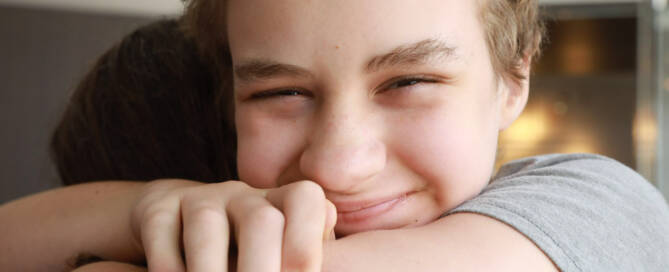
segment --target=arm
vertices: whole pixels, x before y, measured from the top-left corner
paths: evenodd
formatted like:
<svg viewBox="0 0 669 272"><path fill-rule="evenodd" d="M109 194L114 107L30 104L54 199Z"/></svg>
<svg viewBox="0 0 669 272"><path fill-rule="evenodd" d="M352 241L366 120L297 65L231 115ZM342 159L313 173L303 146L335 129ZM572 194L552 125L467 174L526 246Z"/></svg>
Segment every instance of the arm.
<svg viewBox="0 0 669 272"><path fill-rule="evenodd" d="M498 221L476 214L462 213L445 217L431 224L419 228L376 231L362 233L326 243L323 267L322 271L346 271L350 272L361 271L558 271L553 264L532 242L510 227ZM143 271L141 268L108 262L91 264L76 271Z"/></svg>
<svg viewBox="0 0 669 272"><path fill-rule="evenodd" d="M323 240L333 231L336 213L319 186L310 182L296 182L270 190L256 189L237 181L209 184L183 180L162 180L145 183L103 182L67 187L31 196L0 206L0 221L9 223L0 225L0 271L69 271L80 254L98 256L107 263L95 263L82 267L77 271L116 271L130 268L141 271L141 267L128 265L148 261L149 269L159 271L218 271L227 266L228 246L230 235L234 235L238 250L237 259L229 263L243 271L272 271L279 266L296 271L316 271L321 267ZM187 262L181 260L184 252Z"/></svg>
<svg viewBox="0 0 669 272"><path fill-rule="evenodd" d="M142 262L143 252L133 240L130 219L130 212L144 183L122 182L99 182L62 188L19 199L0 206L0 262L0 270L7 271L64 271L71 268L79 254L90 254L109 260L115 260L131 263Z"/></svg>
<svg viewBox="0 0 669 272"><path fill-rule="evenodd" d="M549 258L527 238L508 225L488 217L471 213L461 213L447 216L427 225L415 228L366 232L343 238L326 244L323 272L333 271L558 271Z"/></svg>
<svg viewBox="0 0 669 272"><path fill-rule="evenodd" d="M571 155L550 155L528 158L511 163L501 169L492 183L478 196L450 212L446 217L421 228L363 233L339 240L326 247L325 271L367 271L370 267L398 270L442 271L452 269L459 271L503 271L509 269L516 271L538 271L555 269L549 262L562 271L664 271L669 265L669 207L660 193L648 182L632 170L613 160L596 155L575 154Z"/></svg>
<svg viewBox="0 0 669 272"><path fill-rule="evenodd" d="M99 182L63 188L39 194L8 203L0 207L0 220L9 223L0 225L0 234L3 241L0 265L4 270L36 271L41 270L59 271L66 270L76 257L84 252L109 260L132 263L143 262L143 252L134 241L131 226L130 213L146 183L116 182ZM486 264L491 264L498 268L500 263L510 263L514 260L528 268L529 260L535 260L538 268L551 262L531 242L508 226L490 218L473 214L459 214L445 217L431 224L419 228L378 231L362 233L326 243L324 255L324 271L373 271L383 267L404 270L421 267L420 271L443 270L448 267L460 271ZM110 267L124 267L113 262ZM35 262L35 256L39 256L39 262ZM346 264L345 269L340 269L342 264Z"/></svg>
<svg viewBox="0 0 669 272"><path fill-rule="evenodd" d="M557 157L523 161L502 171L508 177L496 181L471 202L503 204L496 206L509 213L487 211L479 206L466 204L457 209L460 213L449 215L428 225L411 229L384 230L357 234L324 244L324 271L353 271L387 270L443 271L447 268L464 271L468 269L483 270L487 265L499 270L521 264L521 268L536 271L553 269L551 260L564 271L581 268L587 270L645 267L650 271L667 265L669 250L669 210L664 199L644 180L632 171L610 160L588 156L568 159ZM76 187L53 191L62 197L31 196L42 201L30 199L18 200L23 205L9 204L0 208L0 221L13 223L7 226L0 223L2 240L10 241L0 255L0 268L10 270L33 260L38 256L53 267L61 267L69 256L80 253L87 241L75 243L80 247L71 248L67 241L59 241L59 232L50 236L42 234L39 239L30 238L37 249L16 250L26 246L18 235L26 235L27 231L15 231L43 216L49 218L50 210L55 214L61 209L44 209L63 199L82 201L87 198L65 192ZM75 221L53 220L47 230L63 229L66 233ZM129 241L116 248L116 254L125 250L128 255L140 254ZM59 253L54 257L53 249L40 244L51 240L70 254ZM512 227L500 222L510 222L509 216L520 215L525 221ZM71 238L84 240L96 237L94 232L82 231ZM96 213L93 208L82 208L82 204L70 203L68 207ZM29 220L24 218L26 210L40 212ZM532 221L543 223L546 228L533 231L536 226ZM114 243L131 240L132 234L126 235ZM535 244L545 251L550 248L549 260ZM82 216L75 218L85 223L90 218ZM531 233L533 243L521 233ZM550 234L543 239L535 233ZM12 213L10 207L25 212ZM111 195L102 199L115 199ZM93 243L92 248L103 243ZM555 175L562 170L568 172Z"/></svg>
<svg viewBox="0 0 669 272"><path fill-rule="evenodd" d="M143 261L143 252L133 240L130 218L130 213L145 183L115 182L100 182L58 189L12 202L0 207L0 217L5 224L0 225L0 233L4 242L1 267L10 270L65 270L67 264L83 253L91 254L107 260L135 263ZM512 263L513 257L519 258L527 268L528 260L535 260L538 266L550 264L549 260L526 238L504 224L489 218L473 214L459 214L443 218L434 223L418 228L368 232L355 235L325 244L325 271L342 271L336 266L344 264L353 266L360 271L370 271L387 265L393 268L423 267L422 271L439 270L449 267L465 272L468 264L477 268L484 253L487 264ZM40 262L34 262L35 256L39 256ZM35 267L25 267L32 263Z"/></svg>

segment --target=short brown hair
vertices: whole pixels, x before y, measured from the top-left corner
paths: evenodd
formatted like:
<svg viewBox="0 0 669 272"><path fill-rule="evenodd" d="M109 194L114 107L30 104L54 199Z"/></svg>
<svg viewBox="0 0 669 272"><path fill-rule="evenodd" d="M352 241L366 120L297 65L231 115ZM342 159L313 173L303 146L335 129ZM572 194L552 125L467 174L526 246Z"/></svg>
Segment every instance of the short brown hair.
<svg viewBox="0 0 669 272"><path fill-rule="evenodd" d="M481 8L480 18L486 34L486 41L491 54L493 66L497 74L518 81L526 79L521 70L525 58L535 58L540 52L540 47L545 31L545 26L540 18L537 0L479 0ZM187 4L185 13L182 19L182 24L187 32L194 36L204 54L218 60L229 61L227 50L225 20L225 13L226 5L225 0L184 0Z"/></svg>
<svg viewBox="0 0 669 272"><path fill-rule="evenodd" d="M538 4L536 0L482 0L480 12L481 22L485 30L487 46L490 50L493 66L498 75L505 76L513 80L518 81L524 80L525 76L522 72L524 60L526 58L536 59L540 54L545 32L545 26L540 17Z"/></svg>

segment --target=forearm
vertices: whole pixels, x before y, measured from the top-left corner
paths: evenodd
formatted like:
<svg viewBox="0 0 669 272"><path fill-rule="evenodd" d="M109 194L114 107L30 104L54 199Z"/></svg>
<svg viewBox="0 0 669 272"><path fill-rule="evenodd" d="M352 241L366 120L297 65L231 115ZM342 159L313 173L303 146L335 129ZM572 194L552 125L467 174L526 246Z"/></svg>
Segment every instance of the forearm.
<svg viewBox="0 0 669 272"><path fill-rule="evenodd" d="M142 249L134 243L130 221L132 207L141 190L143 183L122 182L98 182L62 188L23 198L0 206L0 260L0 271L63 271L81 254L90 254L108 260L131 262L141 261L143 257Z"/></svg>
<svg viewBox="0 0 669 272"><path fill-rule="evenodd" d="M475 214L455 214L421 227L406 229L386 230L361 233L340 239L326 244L325 250L323 272L335 271L557 271L552 263L532 242L509 226L493 219Z"/></svg>

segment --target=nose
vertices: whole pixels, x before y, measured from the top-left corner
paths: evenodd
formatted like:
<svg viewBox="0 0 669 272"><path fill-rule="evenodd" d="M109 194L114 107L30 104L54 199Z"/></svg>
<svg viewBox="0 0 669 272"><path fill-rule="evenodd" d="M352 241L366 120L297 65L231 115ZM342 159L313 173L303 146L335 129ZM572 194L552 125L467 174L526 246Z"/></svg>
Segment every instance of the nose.
<svg viewBox="0 0 669 272"><path fill-rule="evenodd" d="M351 194L364 187L365 182L370 180L384 169L386 162L386 149L375 126L370 114L355 106L343 104L323 108L314 120L314 129L310 134L307 145L300 158L300 170L305 177L318 183L327 191L347 194Z"/></svg>

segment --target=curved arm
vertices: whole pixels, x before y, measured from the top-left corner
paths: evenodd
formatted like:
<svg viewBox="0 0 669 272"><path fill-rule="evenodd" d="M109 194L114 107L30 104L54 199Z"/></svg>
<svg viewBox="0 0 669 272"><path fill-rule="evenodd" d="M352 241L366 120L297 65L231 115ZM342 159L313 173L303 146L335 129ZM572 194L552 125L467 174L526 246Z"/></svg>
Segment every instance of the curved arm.
<svg viewBox="0 0 669 272"><path fill-rule="evenodd" d="M0 206L0 232L0 238L3 242L0 257L0 269L11 271L60 271L72 268L76 257L82 254L91 254L107 260L131 263L142 263L143 251L134 242L129 220L132 207L145 183L121 182L98 182L58 189L20 199ZM496 272L506 268L515 271L556 271L551 262L533 243L510 227L498 221L481 215L463 213L448 216L425 226L409 229L384 230L361 233L327 243L325 248L324 271L449 271L486 270L485 266L492 266Z"/></svg>
<svg viewBox="0 0 669 272"><path fill-rule="evenodd" d="M418 228L374 231L357 234L326 244L323 271L475 271L559 271L550 259L528 239L510 226L489 217L472 213L459 213L447 216L427 225Z"/></svg>
<svg viewBox="0 0 669 272"><path fill-rule="evenodd" d="M558 271L550 260L531 242L505 224L477 214L462 213L449 216L431 224L419 228L365 232L328 243L326 249L323 272L336 271ZM145 268L115 262L101 262L88 265L75 270L76 272L94 271L146 271Z"/></svg>
<svg viewBox="0 0 669 272"><path fill-rule="evenodd" d="M669 207L659 192L633 171L610 159L591 155L550 155L522 160L500 170L499 178L470 202L496 203L524 219L530 218L551 228L541 230L549 239L560 236L559 243L574 257L578 257L578 263L560 263L559 258L551 257L564 271L576 266L586 270L624 267L633 268L644 266L647 271L654 271L667 266L669 242ZM134 242L130 222L132 208L144 188L143 183L105 182L69 187L35 195L0 206L0 271L51 271L64 270L68 261L82 253L96 255L106 260L138 263L143 260L143 251ZM507 270L556 271L554 264L530 240L517 231L523 224L512 227L495 219L476 213L476 205L463 204L456 212L424 226L409 229L379 230L356 234L324 244L324 271L390 271ZM482 213L493 217L496 212ZM597 252L588 257L586 253Z"/></svg>
<svg viewBox="0 0 669 272"><path fill-rule="evenodd" d="M0 206L0 271L68 271L73 268L78 256L84 254L98 256L104 259L132 263L142 262L143 256L142 249L134 243L130 221L130 213L140 190L145 183L135 182L97 182L52 190L13 201Z"/></svg>

